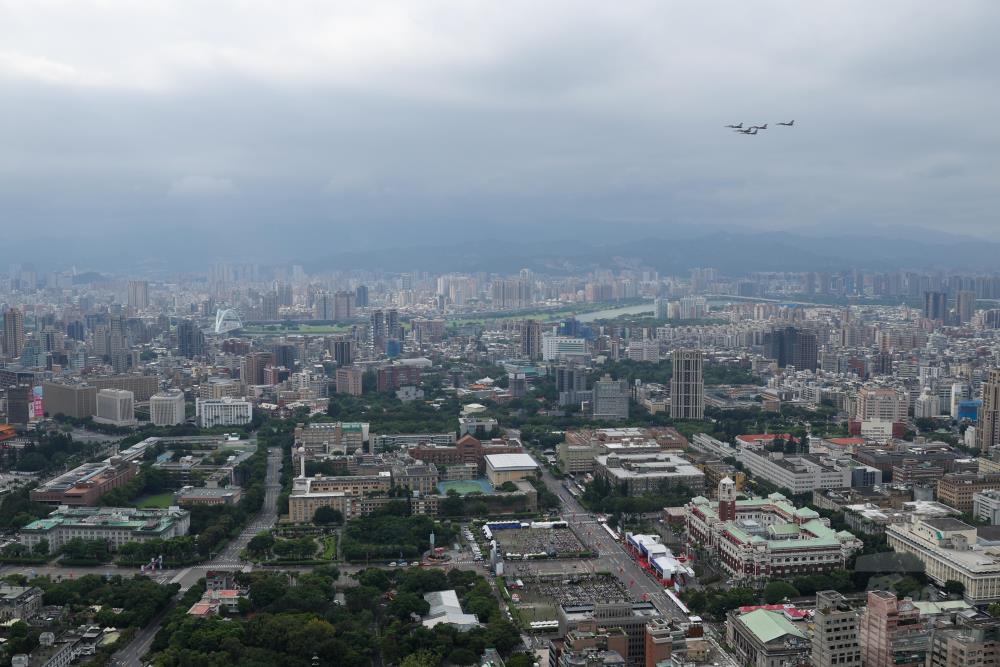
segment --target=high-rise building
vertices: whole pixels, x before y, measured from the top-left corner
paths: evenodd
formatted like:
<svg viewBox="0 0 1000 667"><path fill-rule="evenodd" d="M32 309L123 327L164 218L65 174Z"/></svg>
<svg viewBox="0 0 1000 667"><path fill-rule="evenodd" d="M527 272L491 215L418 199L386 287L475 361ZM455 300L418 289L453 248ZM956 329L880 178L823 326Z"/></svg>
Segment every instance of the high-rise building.
<svg viewBox="0 0 1000 667"><path fill-rule="evenodd" d="M539 321L535 320L525 320L520 323L519 329L520 333L521 356L530 360L534 360L541 359L543 355L541 325Z"/></svg>
<svg viewBox="0 0 1000 667"><path fill-rule="evenodd" d="M268 321L275 321L279 319L279 297L277 292L270 292L264 294L262 298L262 302L261 319Z"/></svg>
<svg viewBox="0 0 1000 667"><path fill-rule="evenodd" d="M135 424L134 405L134 396L132 392L126 390L108 389L102 389L97 392L96 399L96 410L94 421L117 426L126 426Z"/></svg>
<svg viewBox="0 0 1000 667"><path fill-rule="evenodd" d="M184 423L186 418L184 393L177 389L171 389L153 395L150 399L150 415L152 423L157 426L170 426Z"/></svg>
<svg viewBox="0 0 1000 667"><path fill-rule="evenodd" d="M924 291L924 304L923 315L925 319L945 321L947 317L947 293L935 291Z"/></svg>
<svg viewBox="0 0 1000 667"><path fill-rule="evenodd" d="M11 359L19 357L25 346L24 319L23 313L19 310L15 308L10 308L4 314L4 335L3 342L5 355Z"/></svg>
<svg viewBox="0 0 1000 667"><path fill-rule="evenodd" d="M27 385L12 385L7 388L6 393L7 410L6 415L6 421L11 424L27 425L29 418L29 406L31 402L31 386Z"/></svg>
<svg viewBox="0 0 1000 667"><path fill-rule="evenodd" d="M84 384L77 384L73 385L50 382L43 382L43 394L47 412L51 415L63 414L69 417L80 419L93 416L96 412L96 398L98 390L95 386Z"/></svg>
<svg viewBox="0 0 1000 667"><path fill-rule="evenodd" d="M817 338L815 332L795 327L788 327L769 332L765 336L765 348L769 357L775 359L780 367L793 366L798 370L815 370L818 362L818 351Z"/></svg>
<svg viewBox="0 0 1000 667"><path fill-rule="evenodd" d="M671 395L670 415L672 419L689 419L700 420L704 418L704 399L703 356L701 350L681 349L674 349L672 353L672 374L670 383Z"/></svg>
<svg viewBox="0 0 1000 667"><path fill-rule="evenodd" d="M581 367L571 366L559 366L555 370L556 389L560 406L579 405L582 400L589 400L590 396L587 385L588 375L587 371Z"/></svg>
<svg viewBox="0 0 1000 667"><path fill-rule="evenodd" d="M602 378L594 383L593 387L592 410L594 419L600 419L617 420L628 419L629 411L629 392L626 380L612 380L610 375L605 374Z"/></svg>
<svg viewBox="0 0 1000 667"><path fill-rule="evenodd" d="M343 321L348 320L354 317L355 299L355 293L347 291L337 291L334 296L334 315L333 319L337 321Z"/></svg>
<svg viewBox="0 0 1000 667"><path fill-rule="evenodd" d="M313 314L314 319L324 321L333 321L335 318L335 302L334 295L324 291L316 294L314 299Z"/></svg>
<svg viewBox="0 0 1000 667"><path fill-rule="evenodd" d="M959 324L967 324L971 321L975 312L976 299L976 295L975 291L965 290L957 292L956 303L956 310L957 320Z"/></svg>
<svg viewBox="0 0 1000 667"><path fill-rule="evenodd" d="M394 309L389 309L386 314L386 337L388 338L400 340L402 339L402 331L400 323L398 310Z"/></svg>
<svg viewBox="0 0 1000 667"><path fill-rule="evenodd" d="M210 428L216 426L243 425L249 423L252 419L252 405L249 401L227 398L217 399L196 399L196 416L198 425L203 428Z"/></svg>
<svg viewBox="0 0 1000 667"><path fill-rule="evenodd" d="M899 600L892 592L874 590L867 593L867 605L862 614L860 625L860 641L863 664L867 667L924 667L927 649L925 624L920 622L920 612L910 599ZM921 633L925 636L921 642Z"/></svg>
<svg viewBox="0 0 1000 667"><path fill-rule="evenodd" d="M367 285L358 285L355 290L355 306L359 308L369 307L369 293Z"/></svg>
<svg viewBox="0 0 1000 667"><path fill-rule="evenodd" d="M813 667L861 667L861 652L858 633L858 612L852 609L843 595L835 591L829 590L817 592L810 660Z"/></svg>
<svg viewBox="0 0 1000 667"><path fill-rule="evenodd" d="M337 393L343 393L358 396L362 395L363 391L363 373L360 368L353 366L337 367L336 374L336 389Z"/></svg>
<svg viewBox="0 0 1000 667"><path fill-rule="evenodd" d="M128 280L128 286L127 305L132 310L141 310L149 307L148 282L144 280Z"/></svg>
<svg viewBox="0 0 1000 667"><path fill-rule="evenodd" d="M982 385L982 405L979 412L976 430L976 443L982 453L987 454L991 448L1000 445L1000 369L990 369L987 379Z"/></svg>
<svg viewBox="0 0 1000 667"><path fill-rule="evenodd" d="M333 356L337 366L348 366L352 364L354 360L354 342L346 337L341 337L330 341L330 350Z"/></svg>
<svg viewBox="0 0 1000 667"><path fill-rule="evenodd" d="M116 373L124 373L127 369L129 364L128 351L128 346L126 335L125 319L120 313L110 316L109 323L108 346L108 354L113 368Z"/></svg>
<svg viewBox="0 0 1000 667"><path fill-rule="evenodd" d="M369 319L369 332L371 345L373 350L384 350L387 333L385 317L385 312L380 309L371 312Z"/></svg>
<svg viewBox="0 0 1000 667"><path fill-rule="evenodd" d="M194 320L186 319L178 322L176 331L178 352L182 356L189 358L201 357L204 353L205 341L204 335Z"/></svg>
<svg viewBox="0 0 1000 667"><path fill-rule="evenodd" d="M252 352L244 356L241 377L246 385L260 385L265 384L265 368L274 363L274 356L269 352Z"/></svg>

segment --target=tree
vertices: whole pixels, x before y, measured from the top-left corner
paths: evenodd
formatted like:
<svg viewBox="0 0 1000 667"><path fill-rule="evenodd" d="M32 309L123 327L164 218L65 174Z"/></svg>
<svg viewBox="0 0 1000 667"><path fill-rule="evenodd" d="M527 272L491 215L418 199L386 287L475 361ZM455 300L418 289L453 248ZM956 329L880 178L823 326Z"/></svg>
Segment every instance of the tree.
<svg viewBox="0 0 1000 667"><path fill-rule="evenodd" d="M953 580L947 580L944 585L944 590L947 594L959 596L964 595L965 589L965 585L961 582Z"/></svg>
<svg viewBox="0 0 1000 667"><path fill-rule="evenodd" d="M43 556L47 556L49 554L50 546L48 539L42 539L37 543L35 544L32 550L35 555Z"/></svg>
<svg viewBox="0 0 1000 667"><path fill-rule="evenodd" d="M780 602L786 598L794 598L799 596L799 591L792 585L784 581L772 581L765 586L763 595L764 599L767 604L775 604Z"/></svg>
<svg viewBox="0 0 1000 667"><path fill-rule="evenodd" d="M248 541L247 549L252 555L262 556L267 554L273 547L275 543L274 537L268 532L260 532Z"/></svg>
<svg viewBox="0 0 1000 667"><path fill-rule="evenodd" d="M322 506L317 508L314 514L313 522L319 525L340 524L342 523L344 518L342 512L329 506Z"/></svg>

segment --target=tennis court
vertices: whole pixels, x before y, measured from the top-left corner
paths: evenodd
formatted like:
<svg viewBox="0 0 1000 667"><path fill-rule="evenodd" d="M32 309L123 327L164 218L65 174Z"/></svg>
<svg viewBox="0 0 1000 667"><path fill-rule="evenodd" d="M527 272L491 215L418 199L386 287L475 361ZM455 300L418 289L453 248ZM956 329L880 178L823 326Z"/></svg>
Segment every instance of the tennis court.
<svg viewBox="0 0 1000 667"><path fill-rule="evenodd" d="M482 479L476 480L456 480L441 482L437 484L437 488L440 494L446 494L449 490L453 490L462 496L471 493L493 493L493 489L487 480Z"/></svg>

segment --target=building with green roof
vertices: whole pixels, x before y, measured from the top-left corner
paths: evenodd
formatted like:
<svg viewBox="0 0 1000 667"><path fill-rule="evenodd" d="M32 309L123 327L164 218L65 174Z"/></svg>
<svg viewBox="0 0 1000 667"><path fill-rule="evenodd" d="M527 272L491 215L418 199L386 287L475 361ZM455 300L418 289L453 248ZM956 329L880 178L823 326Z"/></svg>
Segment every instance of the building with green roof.
<svg viewBox="0 0 1000 667"><path fill-rule="evenodd" d="M797 665L808 661L811 647L804 621L793 621L781 611L758 608L744 614L738 609L732 611L727 615L726 628L726 641L736 655L738 664L754 667L782 667L786 665Z"/></svg>
<svg viewBox="0 0 1000 667"><path fill-rule="evenodd" d="M796 508L779 492L766 497L736 500L721 508L723 501L713 502L702 496L695 497L686 505L685 512L689 541L715 555L724 568L736 579L746 584L759 587L775 576L781 578L821 573L844 567L849 557L863 546L862 542L850 532L833 530L826 519L821 518L815 510L807 507ZM719 514L725 514L729 520L723 520Z"/></svg>

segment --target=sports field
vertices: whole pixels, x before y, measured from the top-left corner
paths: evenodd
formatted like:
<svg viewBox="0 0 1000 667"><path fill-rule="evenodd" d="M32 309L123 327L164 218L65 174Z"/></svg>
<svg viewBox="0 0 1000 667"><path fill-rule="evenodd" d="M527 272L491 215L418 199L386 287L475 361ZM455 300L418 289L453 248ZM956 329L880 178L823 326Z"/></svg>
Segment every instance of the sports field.
<svg viewBox="0 0 1000 667"><path fill-rule="evenodd" d="M478 480L457 480L441 482L437 485L439 493L445 494L450 490L454 490L461 495L465 495L471 493L492 493L493 490L488 481L484 479Z"/></svg>

